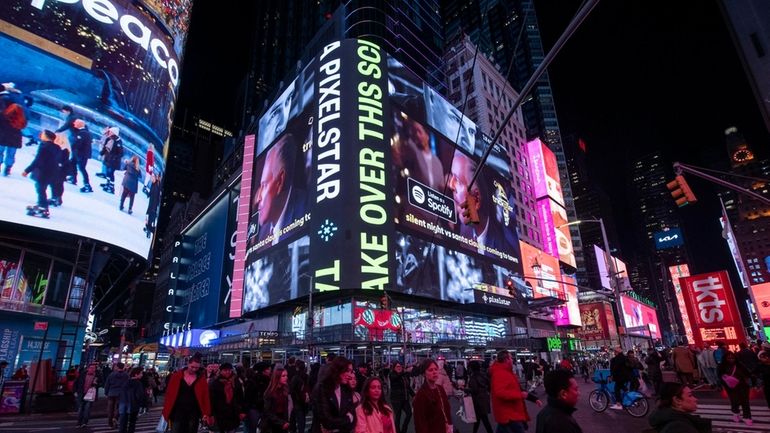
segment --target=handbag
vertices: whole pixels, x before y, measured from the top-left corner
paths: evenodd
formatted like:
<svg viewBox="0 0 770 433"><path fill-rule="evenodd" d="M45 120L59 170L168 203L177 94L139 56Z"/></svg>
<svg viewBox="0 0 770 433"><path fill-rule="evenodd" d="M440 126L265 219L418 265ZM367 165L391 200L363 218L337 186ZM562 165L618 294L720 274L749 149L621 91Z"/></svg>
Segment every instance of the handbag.
<svg viewBox="0 0 770 433"><path fill-rule="evenodd" d="M169 427L167 420L162 416L161 416L156 427L155 431L159 433L163 433L167 431Z"/></svg>
<svg viewBox="0 0 770 433"><path fill-rule="evenodd" d="M736 371L736 367L734 367L732 372L729 374L723 374L721 378L724 381L728 388L735 388L740 382L740 380L736 377L734 375Z"/></svg>
<svg viewBox="0 0 770 433"><path fill-rule="evenodd" d="M84 396L82 400L92 402L96 399L97 390L95 387L90 387Z"/></svg>
<svg viewBox="0 0 770 433"><path fill-rule="evenodd" d="M463 422L468 423L473 423L477 422L477 418L473 404L472 396L464 396L462 403L463 403L458 411L458 415Z"/></svg>

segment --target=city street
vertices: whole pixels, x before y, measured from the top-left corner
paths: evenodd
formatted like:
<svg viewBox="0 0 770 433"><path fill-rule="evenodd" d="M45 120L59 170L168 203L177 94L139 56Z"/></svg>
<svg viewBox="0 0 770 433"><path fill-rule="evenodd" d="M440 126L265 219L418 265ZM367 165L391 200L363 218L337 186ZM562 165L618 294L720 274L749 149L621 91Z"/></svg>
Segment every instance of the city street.
<svg viewBox="0 0 770 433"><path fill-rule="evenodd" d="M729 433L757 433L770 431L770 410L764 404L764 399L760 396L752 401L752 409L754 425L750 427L743 424L737 424L732 421L727 400L720 398L718 393L707 391L699 392L697 394L699 401L699 415L713 420L714 432ZM588 406L588 395L594 388L593 384L579 382L581 389L580 402L574 416L585 433L639 433L649 428L646 418L634 418L626 412L608 409L602 413L596 413ZM0 433L60 432L65 433L85 432L92 433L108 433L118 431L108 427L102 413L96 412L85 430L76 428L76 413L41 415L34 415L30 417L14 417L12 422L0 418ZM148 414L140 416L137 423L136 433L150 433L155 431L160 415L162 402L150 409ZM528 403L528 409L533 420L528 431L535 431L535 421L539 409L534 403ZM455 426L459 428L460 433L472 433L472 425L461 422L458 417L454 416ZM654 411L654 402L650 398L650 412ZM452 406L455 410L458 404L455 399ZM409 433L414 433L413 424L409 429ZM312 416L308 416L308 431ZM479 432L485 433L482 425ZM493 428L497 425L492 421Z"/></svg>

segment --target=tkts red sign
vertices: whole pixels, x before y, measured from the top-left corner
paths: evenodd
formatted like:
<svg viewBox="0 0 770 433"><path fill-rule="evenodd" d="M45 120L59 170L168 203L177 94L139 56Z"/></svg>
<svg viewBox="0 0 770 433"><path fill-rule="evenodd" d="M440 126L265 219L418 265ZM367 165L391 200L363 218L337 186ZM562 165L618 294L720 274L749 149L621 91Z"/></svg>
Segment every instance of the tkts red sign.
<svg viewBox="0 0 770 433"><path fill-rule="evenodd" d="M694 333L695 343L699 345L705 342L723 341L728 344L733 344L745 340L743 329L734 294L726 270L682 278L680 280L683 295Z"/></svg>

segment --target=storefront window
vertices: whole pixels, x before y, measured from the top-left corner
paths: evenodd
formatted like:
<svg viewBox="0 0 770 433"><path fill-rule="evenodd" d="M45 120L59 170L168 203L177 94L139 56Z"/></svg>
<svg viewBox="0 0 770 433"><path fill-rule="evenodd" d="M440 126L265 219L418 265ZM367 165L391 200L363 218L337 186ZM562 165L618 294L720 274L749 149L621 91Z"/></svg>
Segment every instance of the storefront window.
<svg viewBox="0 0 770 433"><path fill-rule="evenodd" d="M0 298L7 300L14 299L15 294L20 300L20 296L14 293L13 283L17 272L20 255L20 250L4 246L0 246Z"/></svg>
<svg viewBox="0 0 770 433"><path fill-rule="evenodd" d="M24 257L21 273L17 285L17 291L19 295L20 301L37 304L42 304L46 289L48 285L48 281L51 264L51 259L35 254L27 252Z"/></svg>
<svg viewBox="0 0 770 433"><path fill-rule="evenodd" d="M45 302L46 305L59 308L63 308L66 301L67 292L72 269L71 265L58 261L54 261L53 268L51 274L51 279L46 293Z"/></svg>

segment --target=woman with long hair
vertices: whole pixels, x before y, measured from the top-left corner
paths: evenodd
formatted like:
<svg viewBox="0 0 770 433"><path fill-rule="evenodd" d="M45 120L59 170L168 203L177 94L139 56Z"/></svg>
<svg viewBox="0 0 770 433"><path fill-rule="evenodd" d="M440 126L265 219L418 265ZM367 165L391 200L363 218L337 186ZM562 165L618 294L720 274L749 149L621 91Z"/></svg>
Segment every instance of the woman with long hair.
<svg viewBox="0 0 770 433"><path fill-rule="evenodd" d="M443 388L438 385L439 375L439 367L435 360L428 359L423 362L421 369L424 375L424 382L421 388L417 392L413 404L413 408L415 423L415 433L451 433L453 430L451 416L451 411L447 395Z"/></svg>
<svg viewBox="0 0 770 433"><path fill-rule="evenodd" d="M289 396L288 377L288 372L283 368L274 368L270 382L264 396L264 410L262 420L262 432L280 433L288 431L290 424L291 400Z"/></svg>
<svg viewBox="0 0 770 433"><path fill-rule="evenodd" d="M749 402L750 384L750 374L743 365L737 361L737 355L733 352L727 351L724 356L723 362L718 366L718 376L721 384L726 391L729 398L733 415L733 421L737 423L741 422L740 409L742 407L743 422L749 426L753 424Z"/></svg>
<svg viewBox="0 0 770 433"><path fill-rule="evenodd" d="M335 357L327 366L314 391L312 399L314 411L312 433L321 433L322 429L342 433L352 433L356 423L356 414L352 391L347 385L353 370L351 361L343 357Z"/></svg>
<svg viewBox="0 0 770 433"><path fill-rule="evenodd" d="M385 401L383 396L382 381L376 377L370 377L364 382L361 393L362 398L361 404L356 408L357 421L355 431L357 433L396 433L393 410Z"/></svg>
<svg viewBox="0 0 770 433"><path fill-rule="evenodd" d="M649 418L650 425L659 433L712 433L712 421L693 414L697 409L697 400L692 391L688 386L678 383L669 382L661 384L658 408Z"/></svg>

